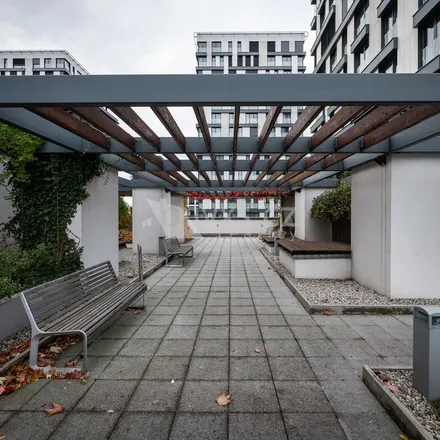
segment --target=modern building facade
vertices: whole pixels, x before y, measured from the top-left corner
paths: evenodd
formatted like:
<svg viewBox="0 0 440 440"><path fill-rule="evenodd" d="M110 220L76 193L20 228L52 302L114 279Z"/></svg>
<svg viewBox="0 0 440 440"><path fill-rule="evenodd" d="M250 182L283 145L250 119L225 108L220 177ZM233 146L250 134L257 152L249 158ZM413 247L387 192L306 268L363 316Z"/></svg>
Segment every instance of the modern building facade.
<svg viewBox="0 0 440 440"><path fill-rule="evenodd" d="M305 56L304 43L307 37L307 32L246 33L234 32L232 33L198 33L194 35L196 47L196 74L303 74L306 68L304 61ZM207 218L273 218L278 216L278 204L271 200L236 199L232 200L216 201L205 200L201 203L192 200L188 210L188 216ZM232 137L234 126L234 107L205 107L205 113L211 137ZM258 137L270 108L242 106L240 115L238 133L238 137ZM285 136L304 108L303 107L284 107L270 136ZM228 172L222 172L221 179L240 181L245 178L246 171L236 171L234 177ZM252 191L252 182L258 177L258 171L253 171L250 176L248 186ZM237 160L251 160L250 155L238 155ZM232 160L232 156L216 156L217 160ZM213 180L217 179L215 172L208 172L209 177ZM199 155L199 159L208 159L208 156ZM264 179L268 179L272 173L268 172ZM269 155L263 157L263 159L270 159ZM197 127L198 133L202 135L199 127Z"/></svg>
<svg viewBox="0 0 440 440"><path fill-rule="evenodd" d="M66 50L27 51L18 50L16 51L0 51L0 76L17 75L86 75L90 73Z"/></svg>
<svg viewBox="0 0 440 440"><path fill-rule="evenodd" d="M316 31L316 39L311 49L311 55L315 58L314 73L440 73L440 0L310 0L316 9L311 25L312 31ZM321 125L336 111L337 107L329 107L311 127L313 132Z"/></svg>

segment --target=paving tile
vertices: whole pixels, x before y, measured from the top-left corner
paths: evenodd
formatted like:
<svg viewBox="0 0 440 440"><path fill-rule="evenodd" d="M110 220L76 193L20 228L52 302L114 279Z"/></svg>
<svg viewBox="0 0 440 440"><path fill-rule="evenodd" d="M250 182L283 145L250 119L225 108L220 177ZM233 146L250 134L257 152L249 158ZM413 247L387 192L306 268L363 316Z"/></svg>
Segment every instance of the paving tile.
<svg viewBox="0 0 440 440"><path fill-rule="evenodd" d="M277 340L286 339L294 339L292 332L288 326L261 326L261 330L262 334L264 340L269 340L273 339Z"/></svg>
<svg viewBox="0 0 440 440"><path fill-rule="evenodd" d="M173 315L160 315L156 314L154 315L150 315L143 323L143 325L151 326L166 326L170 325L173 321L174 317Z"/></svg>
<svg viewBox="0 0 440 440"><path fill-rule="evenodd" d="M206 298L188 298L183 302L183 306L204 306L206 302Z"/></svg>
<svg viewBox="0 0 440 440"><path fill-rule="evenodd" d="M115 323L115 325L120 325L137 326L143 324L143 323L146 319L145 315L136 315L131 313L129 314L123 314Z"/></svg>
<svg viewBox="0 0 440 440"><path fill-rule="evenodd" d="M186 374L189 363L190 358L187 356L183 357L175 356L155 356L151 361L146 370L143 379L152 379L173 380L184 379Z"/></svg>
<svg viewBox="0 0 440 440"><path fill-rule="evenodd" d="M0 410L11 411L20 409L24 405L34 396L45 386L50 382L48 380L40 379L21 388L6 396L0 397Z"/></svg>
<svg viewBox="0 0 440 440"><path fill-rule="evenodd" d="M12 411L0 411L0 427L10 418L16 413Z"/></svg>
<svg viewBox="0 0 440 440"><path fill-rule="evenodd" d="M326 336L319 326L315 326L296 325L290 327L296 339L328 339L327 334Z"/></svg>
<svg viewBox="0 0 440 440"><path fill-rule="evenodd" d="M250 315L255 314L255 310L253 306L232 306L231 305L230 310L231 315Z"/></svg>
<svg viewBox="0 0 440 440"><path fill-rule="evenodd" d="M155 315L175 315L179 310L179 306L159 306L158 305L152 314Z"/></svg>
<svg viewBox="0 0 440 440"><path fill-rule="evenodd" d="M220 396L223 392L228 392L228 383L226 380L222 381L191 381L187 380L184 385L178 409L178 411L189 412L228 412L228 406L219 406L215 401L216 397Z"/></svg>
<svg viewBox="0 0 440 440"><path fill-rule="evenodd" d="M275 385L280 403L283 412L332 412L332 409L327 400L318 382L316 381L275 381Z"/></svg>
<svg viewBox="0 0 440 440"><path fill-rule="evenodd" d="M146 357L154 355L154 354L158 347L161 342L161 339L130 339L123 347L119 353L119 355L124 356L142 356Z"/></svg>
<svg viewBox="0 0 440 440"><path fill-rule="evenodd" d="M284 317L289 325L294 326L316 326L316 323L311 316L307 314L308 315L284 315Z"/></svg>
<svg viewBox="0 0 440 440"><path fill-rule="evenodd" d="M258 320L260 325L263 326L287 326L287 323L285 318L281 315L258 315Z"/></svg>
<svg viewBox="0 0 440 440"><path fill-rule="evenodd" d="M345 322L346 324L350 326L359 325L367 325L365 326L371 325L375 325L374 321L368 316L364 315L342 315L344 316L340 316L341 320Z"/></svg>
<svg viewBox="0 0 440 440"><path fill-rule="evenodd" d="M143 375L152 356L145 357L121 356L116 356L110 363L100 376L99 379L140 379Z"/></svg>
<svg viewBox="0 0 440 440"><path fill-rule="evenodd" d="M141 326L137 332L131 337L135 338L146 339L162 339L165 335L167 332L169 327L167 326L153 326L149 325L147 326Z"/></svg>
<svg viewBox="0 0 440 440"><path fill-rule="evenodd" d="M253 306L253 300L250 298L231 298L231 303L230 301L231 306Z"/></svg>
<svg viewBox="0 0 440 440"><path fill-rule="evenodd" d="M269 361L273 378L276 380L299 380L304 381L316 379L314 374L309 364L305 358L301 357L269 357Z"/></svg>
<svg viewBox="0 0 440 440"><path fill-rule="evenodd" d="M334 326L337 325L341 325L345 326L347 324L338 316L332 315L334 316L318 315L313 315L312 317L318 325L330 325Z"/></svg>
<svg viewBox="0 0 440 440"><path fill-rule="evenodd" d="M229 390L233 397L233 403L229 407L230 412L253 412L264 413L279 412L280 410L274 386L272 381L264 381L260 380L256 381L237 381L231 380Z"/></svg>
<svg viewBox="0 0 440 440"><path fill-rule="evenodd" d="M228 440L228 419L227 414L188 413L178 413L174 421L169 440L192 440L197 439Z"/></svg>
<svg viewBox="0 0 440 440"><path fill-rule="evenodd" d="M229 306L229 297L225 298L213 298L209 297L207 302L207 306Z"/></svg>
<svg viewBox="0 0 440 440"><path fill-rule="evenodd" d="M280 315L282 314L280 308L277 306L260 306L256 305L255 308L258 315Z"/></svg>
<svg viewBox="0 0 440 440"><path fill-rule="evenodd" d="M165 336L165 340L172 339L184 340L185 339L195 340L198 330L199 326L171 326Z"/></svg>
<svg viewBox="0 0 440 440"><path fill-rule="evenodd" d="M156 353L157 356L187 356L191 355L193 348L194 344L194 340L173 340L169 339L163 341L159 347Z"/></svg>
<svg viewBox="0 0 440 440"><path fill-rule="evenodd" d="M74 412L67 415L60 426L50 438L53 440L80 440L90 439L103 440L107 439L110 434L120 415L117 413L102 413Z"/></svg>
<svg viewBox="0 0 440 440"><path fill-rule="evenodd" d="M357 378L356 371L349 365L345 359L336 357L330 357L326 358L320 357L310 357L307 359L310 365L318 380L322 381L327 380L356 380Z"/></svg>
<svg viewBox="0 0 440 440"><path fill-rule="evenodd" d="M265 340L265 348L268 356L286 356L290 357L295 356L303 356L300 348L298 344L295 340Z"/></svg>
<svg viewBox="0 0 440 440"><path fill-rule="evenodd" d="M201 326L199 331L198 338L201 339L228 339L229 337L229 328L224 326Z"/></svg>
<svg viewBox="0 0 440 440"><path fill-rule="evenodd" d="M224 314L226 315L206 315L203 317L201 325L223 325L228 326L229 324L229 314Z"/></svg>
<svg viewBox="0 0 440 440"><path fill-rule="evenodd" d="M276 301L272 298L268 297L270 298L254 298L253 301L255 305L264 306L275 306L277 305Z"/></svg>
<svg viewBox="0 0 440 440"><path fill-rule="evenodd" d="M199 325L202 319L201 315L181 315L177 314L172 324L173 326L177 326L175 325L181 326L185 325L186 326Z"/></svg>
<svg viewBox="0 0 440 440"><path fill-rule="evenodd" d="M352 440L363 440L367 438L376 439L397 439L402 432L385 412L370 414L344 414L338 415L339 420L349 439Z"/></svg>
<svg viewBox="0 0 440 440"><path fill-rule="evenodd" d="M359 339L359 335L352 329L347 325L324 325L320 327L325 334L331 339Z"/></svg>
<svg viewBox="0 0 440 440"><path fill-rule="evenodd" d="M75 411L109 411L107 410L121 411L124 409L134 390L138 382L135 380L96 380L88 391L76 406Z"/></svg>
<svg viewBox="0 0 440 440"><path fill-rule="evenodd" d="M230 338L233 339L257 339L261 337L261 335L260 330L258 326L232 326L230 329Z"/></svg>
<svg viewBox="0 0 440 440"><path fill-rule="evenodd" d="M300 305L299 304L297 305L280 305L279 307L281 311L284 315L307 315L307 313L304 308Z"/></svg>
<svg viewBox="0 0 440 440"><path fill-rule="evenodd" d="M199 357L206 356L229 356L229 342L227 339L221 340L208 340L198 339L196 342L193 354L193 356Z"/></svg>
<svg viewBox="0 0 440 440"><path fill-rule="evenodd" d="M327 413L286 413L283 415L289 440L348 440L337 418L333 414ZM378 439L383 437L373 437Z"/></svg>
<svg viewBox="0 0 440 440"><path fill-rule="evenodd" d="M138 440L148 438L156 440L167 440L173 418L173 414L165 413L149 414L151 413L124 413L118 422L118 423L109 440Z"/></svg>
<svg viewBox="0 0 440 440"><path fill-rule="evenodd" d="M328 340L297 340L303 352L306 357L326 357L333 356L340 357L341 355L333 344Z"/></svg>
<svg viewBox="0 0 440 440"><path fill-rule="evenodd" d="M60 425L65 417L65 412L49 418L43 411L38 411L36 412L18 412L5 423L1 428L1 436L5 436L5 440L47 440L52 432Z"/></svg>
<svg viewBox="0 0 440 440"><path fill-rule="evenodd" d="M377 356L376 351L371 347L363 340L341 340L333 339L332 342L343 356L347 358L362 358L373 357Z"/></svg>
<svg viewBox="0 0 440 440"><path fill-rule="evenodd" d="M229 307L227 306L207 306L205 310L205 315L228 315L229 313Z"/></svg>
<svg viewBox="0 0 440 440"><path fill-rule="evenodd" d="M258 325L258 323L256 315L232 315L234 316L230 316L230 325L232 326L239 325L237 326L252 325Z"/></svg>
<svg viewBox="0 0 440 440"><path fill-rule="evenodd" d="M231 380L269 380L272 378L271 373L269 368L269 364L266 357L262 356L263 357L235 357L231 358L230 365L230 376Z"/></svg>
<svg viewBox="0 0 440 440"><path fill-rule="evenodd" d="M190 364L187 376L187 380L224 380L228 379L228 375L229 361L228 357L193 357Z"/></svg>
<svg viewBox="0 0 440 440"><path fill-rule="evenodd" d="M153 412L172 412L176 410L183 382L175 380L173 384L170 380L141 380L138 384L127 406L126 411Z"/></svg>
<svg viewBox="0 0 440 440"><path fill-rule="evenodd" d="M88 351L88 355L92 356L113 356L117 354L126 343L128 339L98 339L89 346Z"/></svg>
<svg viewBox="0 0 440 440"><path fill-rule="evenodd" d="M285 440L287 439L282 418L280 414L276 413L271 414L242 413L232 414L231 413L229 423L229 440Z"/></svg>
<svg viewBox="0 0 440 440"><path fill-rule="evenodd" d="M260 348L264 353L265 349L262 339L252 339L248 340L230 340L230 356L237 356L241 357L246 356L261 356L261 354L255 353L254 348Z"/></svg>

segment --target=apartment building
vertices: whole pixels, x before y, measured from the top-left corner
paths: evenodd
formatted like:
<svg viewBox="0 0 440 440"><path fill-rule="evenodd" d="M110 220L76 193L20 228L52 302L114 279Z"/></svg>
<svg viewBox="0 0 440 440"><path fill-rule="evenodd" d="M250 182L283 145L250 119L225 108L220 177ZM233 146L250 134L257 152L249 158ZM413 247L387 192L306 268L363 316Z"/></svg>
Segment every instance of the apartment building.
<svg viewBox="0 0 440 440"><path fill-rule="evenodd" d="M0 76L27 75L86 75L90 73L66 50L27 51L18 50L14 51L0 51Z"/></svg>
<svg viewBox="0 0 440 440"><path fill-rule="evenodd" d="M314 73L440 73L440 0L310 0L316 9L310 28L316 32L316 39L311 49L311 55L315 58ZM336 111L337 107L330 107L310 128L315 131Z"/></svg>

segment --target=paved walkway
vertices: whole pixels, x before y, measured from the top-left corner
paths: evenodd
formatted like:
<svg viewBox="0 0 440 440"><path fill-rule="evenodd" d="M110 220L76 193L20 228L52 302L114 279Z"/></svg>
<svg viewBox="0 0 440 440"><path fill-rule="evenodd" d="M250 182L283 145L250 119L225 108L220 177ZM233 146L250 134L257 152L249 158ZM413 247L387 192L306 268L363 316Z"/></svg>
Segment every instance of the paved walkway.
<svg viewBox="0 0 440 440"><path fill-rule="evenodd" d="M160 439L301 440L353 440L360 439L397 440L400 432L360 380L360 367L364 362L373 365L405 365L411 363L411 317L367 316L309 316L258 251L258 240L235 238L228 239L207 238L196 240L195 260L185 269L161 269L149 278L148 309L145 314L126 313L90 346L91 375L86 386L77 381L38 381L0 400L0 436L6 435L5 440L65 440L104 439L121 440ZM48 418L41 410L42 406L54 401L65 407L66 413ZM218 407L214 399L228 389L234 402L227 407ZM255 347L264 350L259 354L254 352Z"/></svg>

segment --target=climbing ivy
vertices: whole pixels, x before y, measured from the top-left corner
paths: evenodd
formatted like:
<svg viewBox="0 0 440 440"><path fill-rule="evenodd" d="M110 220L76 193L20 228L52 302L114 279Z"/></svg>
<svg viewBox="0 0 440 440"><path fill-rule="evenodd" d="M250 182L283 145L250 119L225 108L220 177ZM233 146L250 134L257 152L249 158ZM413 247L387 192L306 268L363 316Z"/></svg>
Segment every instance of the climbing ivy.
<svg viewBox="0 0 440 440"><path fill-rule="evenodd" d="M343 179L338 187L323 193L314 199L311 212L313 218L326 222L333 222L342 219L351 219L351 184Z"/></svg>

